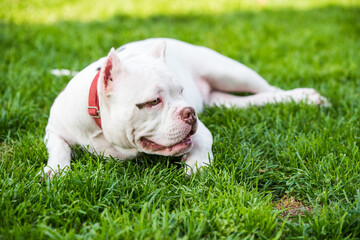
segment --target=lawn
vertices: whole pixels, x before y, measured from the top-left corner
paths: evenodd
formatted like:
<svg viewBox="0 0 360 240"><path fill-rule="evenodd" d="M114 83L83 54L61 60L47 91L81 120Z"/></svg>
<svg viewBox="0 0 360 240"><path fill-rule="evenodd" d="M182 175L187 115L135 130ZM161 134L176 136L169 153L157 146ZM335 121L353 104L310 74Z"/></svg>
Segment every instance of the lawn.
<svg viewBox="0 0 360 240"><path fill-rule="evenodd" d="M44 1L3 0L0 5L0 143L0 239L360 239L360 233L360 32L360 1L311 0L287 1L276 0L260 1L207 0L192 1L176 0L76 1L64 0ZM79 148L75 148L70 173L49 182L36 177L37 172L47 163L47 154L43 139L50 108L55 97L66 85L71 77L54 77L49 70L56 68L79 70L108 53L111 47L118 47L125 43L150 37L169 37L212 48L253 68L272 84L283 88L314 87L333 104L329 108L291 103L241 109L206 108L200 117L214 135L214 162L202 173L186 179L179 159L149 156L141 156L134 160L121 162L92 155Z"/></svg>

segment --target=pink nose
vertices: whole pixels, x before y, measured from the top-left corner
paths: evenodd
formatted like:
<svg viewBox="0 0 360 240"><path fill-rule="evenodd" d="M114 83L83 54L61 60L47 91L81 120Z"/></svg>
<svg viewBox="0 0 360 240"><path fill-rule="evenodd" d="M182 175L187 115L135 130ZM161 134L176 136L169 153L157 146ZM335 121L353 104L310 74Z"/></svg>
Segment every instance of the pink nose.
<svg viewBox="0 0 360 240"><path fill-rule="evenodd" d="M180 116L182 120L186 123L190 125L195 125L197 120L196 113L195 114L195 109L191 107L184 107L180 112Z"/></svg>

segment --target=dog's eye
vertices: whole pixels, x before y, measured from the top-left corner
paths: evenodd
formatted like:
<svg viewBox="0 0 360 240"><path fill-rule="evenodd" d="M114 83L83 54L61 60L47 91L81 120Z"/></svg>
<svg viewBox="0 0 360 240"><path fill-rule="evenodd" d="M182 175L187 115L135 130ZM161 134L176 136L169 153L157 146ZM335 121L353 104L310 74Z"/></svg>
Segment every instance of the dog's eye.
<svg viewBox="0 0 360 240"><path fill-rule="evenodd" d="M161 101L161 99L159 98L157 98L153 100L148 102L148 103L150 106L154 106L158 105Z"/></svg>

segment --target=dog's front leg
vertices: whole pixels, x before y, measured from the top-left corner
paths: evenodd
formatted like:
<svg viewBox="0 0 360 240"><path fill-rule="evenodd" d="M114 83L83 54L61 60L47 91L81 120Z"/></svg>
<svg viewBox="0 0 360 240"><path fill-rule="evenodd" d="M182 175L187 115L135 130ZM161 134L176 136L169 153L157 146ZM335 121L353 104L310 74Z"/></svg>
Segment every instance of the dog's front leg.
<svg viewBox="0 0 360 240"><path fill-rule="evenodd" d="M71 151L70 147L63 138L62 138L56 134L51 132L47 132L45 139L46 145L48 151L49 157L47 165L39 174L41 174L44 172L49 179L52 179L54 175L58 172L62 170L70 170Z"/></svg>
<svg viewBox="0 0 360 240"><path fill-rule="evenodd" d="M212 135L208 129L204 125L201 121L198 121L198 128L196 134L194 134L192 138L194 145L190 152L183 156L183 160L184 160L186 165L185 169L187 175L195 174L197 171L201 171L203 167L206 167L213 159L212 149L211 151L213 140Z"/></svg>

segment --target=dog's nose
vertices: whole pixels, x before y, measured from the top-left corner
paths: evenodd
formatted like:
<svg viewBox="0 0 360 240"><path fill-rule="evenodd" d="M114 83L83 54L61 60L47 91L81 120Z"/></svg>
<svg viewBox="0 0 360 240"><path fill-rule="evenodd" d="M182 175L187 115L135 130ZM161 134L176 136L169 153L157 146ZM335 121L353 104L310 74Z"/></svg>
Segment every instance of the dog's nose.
<svg viewBox="0 0 360 240"><path fill-rule="evenodd" d="M184 107L180 112L180 116L183 121L188 124L192 125L196 123L196 116L195 109L191 107Z"/></svg>

